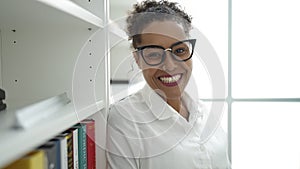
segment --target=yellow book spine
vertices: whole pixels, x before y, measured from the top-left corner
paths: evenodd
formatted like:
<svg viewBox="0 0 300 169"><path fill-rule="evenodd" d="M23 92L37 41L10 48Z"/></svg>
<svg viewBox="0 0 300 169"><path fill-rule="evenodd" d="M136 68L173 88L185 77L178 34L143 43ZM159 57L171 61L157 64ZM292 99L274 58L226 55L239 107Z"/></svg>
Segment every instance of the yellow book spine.
<svg viewBox="0 0 300 169"><path fill-rule="evenodd" d="M4 169L45 169L46 160L45 153L43 150L37 150L30 152L30 153L14 162L11 164L5 167Z"/></svg>

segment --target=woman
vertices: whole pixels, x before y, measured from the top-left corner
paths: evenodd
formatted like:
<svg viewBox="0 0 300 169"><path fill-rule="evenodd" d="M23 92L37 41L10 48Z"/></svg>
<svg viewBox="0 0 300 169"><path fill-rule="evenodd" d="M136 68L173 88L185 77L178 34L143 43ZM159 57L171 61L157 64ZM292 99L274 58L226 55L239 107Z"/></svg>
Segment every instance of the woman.
<svg viewBox="0 0 300 169"><path fill-rule="evenodd" d="M192 70L192 60L196 39L189 38L189 33L191 29L191 17L189 16L174 3L163 1L159 2L147 0L143 2L135 5L133 10L127 18L127 29L130 41L132 39L133 55L138 66L142 71L146 83L145 87L138 92L112 105L108 116L107 137L107 152L108 168L117 169L183 169L198 168L221 169L230 168L227 158L226 151L226 135L219 129L215 132L213 136L205 142L201 141L200 137L205 121L207 118L202 106L196 103L184 90L190 78Z"/></svg>

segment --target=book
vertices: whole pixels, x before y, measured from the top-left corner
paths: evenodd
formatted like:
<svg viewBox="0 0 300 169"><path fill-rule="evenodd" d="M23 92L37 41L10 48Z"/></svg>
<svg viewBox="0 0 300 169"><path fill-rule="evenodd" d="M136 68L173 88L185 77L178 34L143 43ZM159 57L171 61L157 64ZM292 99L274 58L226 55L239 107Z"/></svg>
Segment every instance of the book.
<svg viewBox="0 0 300 169"><path fill-rule="evenodd" d="M62 133L62 135L66 135L65 136L67 143L67 159L68 169L72 169L74 168L73 155L74 154L73 149L73 132L68 130Z"/></svg>
<svg viewBox="0 0 300 169"><path fill-rule="evenodd" d="M56 154L55 159L56 157L55 161L56 159L56 167L54 168L59 169L61 169L61 155L60 151L61 147L60 149L60 144L59 140L51 139L50 142L53 142L55 144L56 150Z"/></svg>
<svg viewBox="0 0 300 169"><path fill-rule="evenodd" d="M72 132L73 140L73 165L74 169L78 169L79 168L78 155L78 129L76 128L72 128L68 129L68 131Z"/></svg>
<svg viewBox="0 0 300 169"><path fill-rule="evenodd" d="M92 119L86 119L81 122L82 124L86 124L86 139L87 157L87 168L90 169L96 169L96 155L95 138L95 121Z"/></svg>
<svg viewBox="0 0 300 169"><path fill-rule="evenodd" d="M58 135L53 139L59 141L60 145L60 168L63 169L68 169L68 152L67 141L68 133L63 133Z"/></svg>
<svg viewBox="0 0 300 169"><path fill-rule="evenodd" d="M9 165L2 169L45 169L47 168L46 163L46 158L45 151L41 150L35 150L31 152L17 160L11 164Z"/></svg>
<svg viewBox="0 0 300 169"><path fill-rule="evenodd" d="M37 148L44 151L45 151L47 160L47 168L50 169L59 169L60 167L60 159L59 146L58 142L54 141L49 141L44 144L41 146Z"/></svg>
<svg viewBox="0 0 300 169"><path fill-rule="evenodd" d="M79 165L79 169L87 169L87 157L86 140L86 124L82 123L79 123L77 124L73 127L78 129L78 153Z"/></svg>

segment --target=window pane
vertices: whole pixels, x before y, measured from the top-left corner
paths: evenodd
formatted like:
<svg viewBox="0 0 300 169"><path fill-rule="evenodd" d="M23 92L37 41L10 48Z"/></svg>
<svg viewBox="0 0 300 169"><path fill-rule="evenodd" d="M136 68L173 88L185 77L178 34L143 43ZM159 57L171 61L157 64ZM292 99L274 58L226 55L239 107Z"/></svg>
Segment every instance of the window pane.
<svg viewBox="0 0 300 169"><path fill-rule="evenodd" d="M186 10L193 18L192 22L194 27L198 31L192 31L191 35L198 38L196 44L199 50L196 50L196 54L199 58L194 58L193 77L195 77L197 86L199 86L198 91L200 98L225 98L227 95L227 90L226 86L216 86L212 83L217 83L221 84L220 79L224 79L222 78L225 77L225 84L227 84L227 75L228 69L227 65L228 59L228 1L220 0L200 0L195 3L197 1L187 0L177 0L181 3L186 7ZM200 42L199 33L200 31L211 45L217 56L216 62L212 56L209 56L206 60L205 56L211 55L211 52L203 42ZM222 70L222 75L215 72L218 67ZM219 91L224 89L225 91L225 95L224 97L223 91L219 92Z"/></svg>
<svg viewBox="0 0 300 169"><path fill-rule="evenodd" d="M233 0L232 5L232 63L233 97L240 97L254 98L265 97L300 97L300 80L299 76L300 68L300 30L300 4L298 0L272 1L274 0L254 0L250 1L242 0Z"/></svg>
<svg viewBox="0 0 300 169"><path fill-rule="evenodd" d="M282 168L291 169L300 169L300 125L299 121L300 117L300 103L234 103L232 109L232 155L233 169L284 169Z"/></svg>

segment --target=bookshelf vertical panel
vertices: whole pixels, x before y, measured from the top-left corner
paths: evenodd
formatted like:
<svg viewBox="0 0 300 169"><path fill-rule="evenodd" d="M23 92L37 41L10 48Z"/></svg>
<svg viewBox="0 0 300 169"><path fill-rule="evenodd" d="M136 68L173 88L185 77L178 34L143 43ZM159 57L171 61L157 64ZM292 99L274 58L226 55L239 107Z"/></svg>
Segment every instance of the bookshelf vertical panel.
<svg viewBox="0 0 300 169"><path fill-rule="evenodd" d="M104 47L103 35L103 31L100 29L91 35L82 48L78 57L75 64L74 69L72 83L72 99L75 105L76 110L79 110L104 99L104 92L103 90L105 82L104 75L105 72L103 68L104 53L103 45Z"/></svg>

